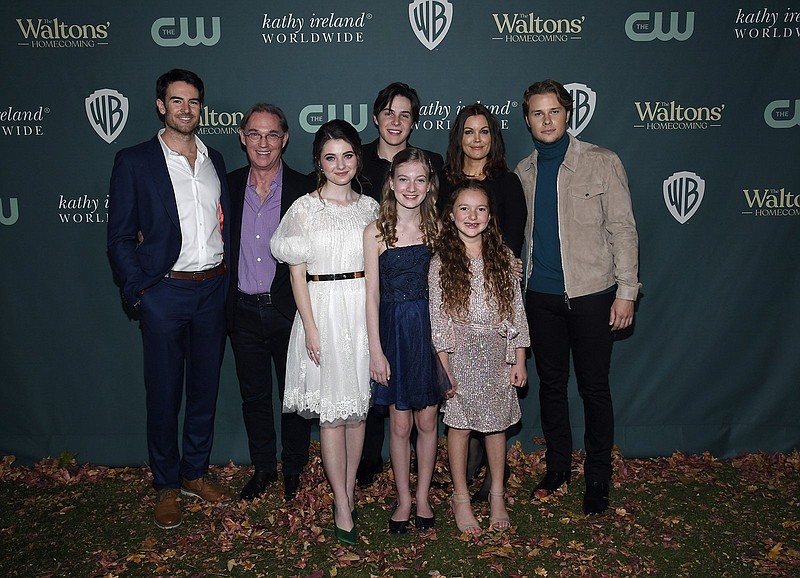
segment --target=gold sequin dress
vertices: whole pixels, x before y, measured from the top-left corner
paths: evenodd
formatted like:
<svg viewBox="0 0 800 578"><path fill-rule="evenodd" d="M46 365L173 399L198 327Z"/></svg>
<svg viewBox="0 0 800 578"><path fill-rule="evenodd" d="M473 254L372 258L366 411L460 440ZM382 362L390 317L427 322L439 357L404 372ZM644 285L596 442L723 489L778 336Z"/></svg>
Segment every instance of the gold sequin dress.
<svg viewBox="0 0 800 578"><path fill-rule="evenodd" d="M529 332L519 284L515 284L514 320L501 320L493 302L489 302L484 288L483 261L480 257L469 262L472 275L468 320L455 320L441 311L442 293L440 282L441 261L438 254L431 259L429 271L429 297L433 346L437 352L448 351L450 371L457 384L457 394L442 405L443 422L450 427L488 433L502 431L522 419L516 388L510 384L510 370L515 360L515 349L530 346Z"/></svg>

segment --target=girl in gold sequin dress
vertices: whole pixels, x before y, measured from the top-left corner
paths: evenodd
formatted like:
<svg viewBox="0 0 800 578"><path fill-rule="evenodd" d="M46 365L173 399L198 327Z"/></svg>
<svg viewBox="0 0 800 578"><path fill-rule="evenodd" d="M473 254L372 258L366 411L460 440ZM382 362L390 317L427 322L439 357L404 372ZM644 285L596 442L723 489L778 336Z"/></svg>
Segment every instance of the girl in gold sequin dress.
<svg viewBox="0 0 800 578"><path fill-rule="evenodd" d="M522 418L515 388L523 387L527 380L525 349L531 343L518 280L511 272L512 253L503 243L489 194L481 182L472 180L457 186L446 207L436 255L431 259L429 274L430 307L433 345L454 386L452 396L443 404L444 422L448 427L448 450L453 487L451 503L458 529L469 534L478 534L481 530L472 510L466 482L466 466L470 431L484 432L489 468L492 480L490 495L490 528L502 531L510 526L504 498L504 471L506 455L505 429Z"/></svg>

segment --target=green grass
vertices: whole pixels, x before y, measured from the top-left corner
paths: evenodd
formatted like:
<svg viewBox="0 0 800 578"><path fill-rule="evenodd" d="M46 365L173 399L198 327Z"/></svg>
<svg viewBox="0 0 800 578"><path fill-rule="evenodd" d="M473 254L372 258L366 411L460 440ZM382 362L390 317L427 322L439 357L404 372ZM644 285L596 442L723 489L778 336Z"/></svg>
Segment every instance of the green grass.
<svg viewBox="0 0 800 578"><path fill-rule="evenodd" d="M530 491L544 471L542 450L525 454L517 444L508 452L513 474L508 484L509 508L514 529L503 533L486 531L476 539L458 533L447 504L449 480L444 445L440 449L432 500L437 518L435 530L420 532L412 527L407 535L390 535L386 528L394 493L390 469L358 496L360 543L353 547L338 543L332 536L331 496L320 463L316 443L296 501L285 505L280 484L273 484L265 496L254 501L211 505L192 499L182 500L184 517L181 527L167 531L156 529L151 518L154 498L146 468L108 468L76 463L69 455L45 460L30 468L15 466L8 456L0 466L0 575L25 577L244 576L489 576L608 577L645 575L703 577L800 576L800 454L753 454L726 461L704 455L628 460L616 453L610 512L590 519L582 515L581 456L576 454L574 481L565 494L531 502ZM213 467L210 475L236 492L249 477L250 467ZM488 524L488 508L484 504L475 511L485 528Z"/></svg>

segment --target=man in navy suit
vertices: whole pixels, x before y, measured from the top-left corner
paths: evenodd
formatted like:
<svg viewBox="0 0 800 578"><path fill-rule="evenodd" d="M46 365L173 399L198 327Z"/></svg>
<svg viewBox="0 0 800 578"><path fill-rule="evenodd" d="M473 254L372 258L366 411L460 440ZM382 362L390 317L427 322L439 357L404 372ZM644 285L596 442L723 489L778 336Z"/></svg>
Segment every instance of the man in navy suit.
<svg viewBox="0 0 800 578"><path fill-rule="evenodd" d="M131 315L139 318L143 344L149 462L158 495L154 514L157 527L174 528L182 522L178 493L215 502L231 498L207 477L225 336L226 257L229 233L224 220L231 210L222 155L204 145L196 135L204 93L203 82L195 73L175 68L158 78L156 85L156 105L164 126L153 139L117 153L110 182L107 250L115 281L121 290L124 307ZM182 444L178 443L178 418L183 396L185 378L185 402Z"/></svg>
<svg viewBox="0 0 800 578"><path fill-rule="evenodd" d="M230 280L226 311L242 400L242 409L254 473L240 493L241 499L252 499L263 493L267 486L277 480L276 439L273 411L272 364L277 377L279 399L283 400L287 353L292 323L296 310L287 265L276 261L270 252L269 242L281 219L293 202L313 189L312 179L293 170L281 158L289 137L288 122L282 110L272 104L260 103L250 108L241 121L239 135L250 164L228 174L228 185L232 196ZM293 499L299 484L299 477L308 460L311 422L295 413L281 413L281 455L285 499Z"/></svg>

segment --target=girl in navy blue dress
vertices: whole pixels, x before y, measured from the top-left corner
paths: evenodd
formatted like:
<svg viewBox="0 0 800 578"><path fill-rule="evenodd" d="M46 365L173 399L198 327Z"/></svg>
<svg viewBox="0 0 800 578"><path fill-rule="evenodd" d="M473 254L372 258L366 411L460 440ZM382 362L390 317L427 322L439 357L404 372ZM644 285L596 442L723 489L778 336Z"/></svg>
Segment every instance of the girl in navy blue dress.
<svg viewBox="0 0 800 578"><path fill-rule="evenodd" d="M397 506L389 520L389 530L394 533L406 533L412 510L410 483L410 435L413 425L417 428L416 454L417 476L415 526L421 529L433 527L436 520L428 498L437 452L437 409L449 385L437 361L431 342L427 277L432 245L438 233L438 221L435 208L438 180L425 151L410 147L395 155L383 191L378 219L368 225L364 232L364 249L367 303L367 326L370 356L370 377L374 383L373 405L388 407L390 419L390 453L397 493Z"/></svg>

